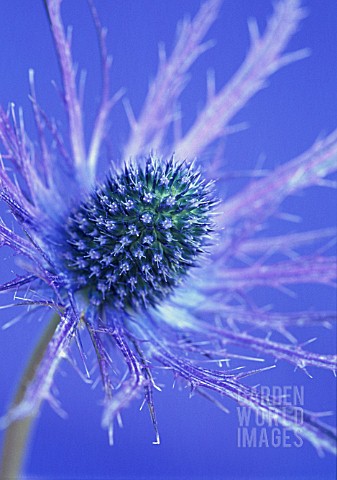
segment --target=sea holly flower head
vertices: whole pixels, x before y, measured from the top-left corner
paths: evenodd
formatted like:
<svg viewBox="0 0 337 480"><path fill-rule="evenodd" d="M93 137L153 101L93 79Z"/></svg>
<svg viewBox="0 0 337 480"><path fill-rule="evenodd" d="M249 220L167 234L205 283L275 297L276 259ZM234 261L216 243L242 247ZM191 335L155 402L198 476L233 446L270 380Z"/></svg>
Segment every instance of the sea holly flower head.
<svg viewBox="0 0 337 480"><path fill-rule="evenodd" d="M144 161L138 159L136 164L125 165L121 174L110 174L106 181L69 216L64 233L68 246L64 254L66 268L69 272L69 285L74 289L89 288L90 302L96 304L108 304L117 308L147 308L166 298L181 281L191 266L196 266L198 256L203 253L211 232L210 210L214 204L210 191L211 185L203 180L199 171L190 164L183 163L177 164L173 158L167 161L151 156Z"/></svg>
<svg viewBox="0 0 337 480"><path fill-rule="evenodd" d="M228 397L257 412L267 414L312 443L320 451L335 452L336 431L311 412L305 412L300 422L289 404L285 410L282 398L274 398L244 384L244 377L259 374L263 369L240 370L242 361L270 359L265 369L274 368L275 359L285 361L306 372L312 367L336 372L336 354L315 353L294 339L293 328L310 326L319 322L329 326L335 316L329 312L280 312L259 307L254 301L253 288L264 286L282 290L293 284L313 282L330 286L336 279L335 259L321 248L304 255L301 248L332 237L332 229L271 236L263 233L269 218L277 214L284 199L310 186L326 186L327 177L336 170L337 130L322 138L301 155L263 176L251 178L247 186L232 196L225 197L223 158L213 146L234 129L230 121L245 103L264 86L269 76L285 65L308 56L307 49L285 54L286 45L305 15L299 0L279 0L264 32L260 33L254 22L250 23L250 47L242 65L229 82L217 91L210 77L206 104L188 130L177 135L177 102L185 86L189 68L210 45L203 40L221 8L221 0L205 0L194 18L182 23L172 55L166 57L161 50L159 67L137 119L126 100L125 107L130 126L129 139L122 147L122 161L114 160L106 176L97 174L111 110L125 92L110 92L110 62L106 44L107 32L102 26L93 2L89 2L99 41L102 65L102 98L91 135L85 137L83 104L71 50L70 38L66 35L61 16L61 0L45 0L46 7L62 75L62 97L68 121L66 135L39 105L32 70L29 75L32 104L37 134L37 144L28 139L22 113L13 107L0 109L0 137L2 144L0 170L0 197L12 214L17 226L0 221L0 246L10 247L19 259L18 274L0 286L0 291L13 293L16 303L33 311L44 306L55 311L53 327L40 359L20 398L2 419L3 426L37 413L43 400L56 404L52 388L55 374L63 358L78 348L88 382L94 382L82 340L84 328L91 343L104 395L103 426L108 429L111 443L114 420L132 401L142 397L147 404L155 431L155 442L160 443L154 399L159 373L164 367L197 393L220 405L216 395ZM114 366L121 358L126 371L118 373ZM284 341L270 339L271 332L284 335ZM207 149L209 158L206 163L203 155Z"/></svg>

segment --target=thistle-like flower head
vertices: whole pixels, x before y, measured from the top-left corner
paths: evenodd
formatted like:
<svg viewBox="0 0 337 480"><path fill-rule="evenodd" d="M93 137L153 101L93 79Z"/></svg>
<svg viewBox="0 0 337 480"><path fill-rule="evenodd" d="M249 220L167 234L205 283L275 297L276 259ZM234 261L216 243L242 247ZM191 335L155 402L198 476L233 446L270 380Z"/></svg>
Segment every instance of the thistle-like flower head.
<svg viewBox="0 0 337 480"><path fill-rule="evenodd" d="M186 162L178 164L172 159L166 161L150 156L146 161L125 166L120 174L111 173L105 182L96 189L69 217L65 230L65 238L68 244L64 256L66 267L70 274L72 288L84 288L89 290L90 301L96 305L105 304L120 308L132 307L136 309L155 306L158 301L165 299L187 274L189 268L196 265L209 240L211 228L210 211L214 203L210 190L211 185L203 180L199 171Z"/></svg>
<svg viewBox="0 0 337 480"><path fill-rule="evenodd" d="M18 273L0 286L0 291L14 294L14 305L27 306L27 316L44 307L55 314L44 338L44 348L17 401L1 421L3 426L36 413L45 399L55 406L53 383L60 362L78 347L86 381L95 385L98 374L104 397L103 427L108 430L111 443L114 420L130 402L142 396L147 404L158 444L159 436L154 398L158 378L163 368L172 372L176 379L215 403L220 404L212 395L227 397L256 412L267 415L311 442L317 449L335 452L336 431L311 412L304 411L302 418L298 419L295 406L266 394L245 384L244 377L262 372L254 367L241 371L242 362L269 360L265 369L273 368L275 359L289 363L305 372L311 368L321 368L337 373L336 354L316 353L296 342L296 328L320 324L329 327L336 315L329 311L296 311L284 313L260 304L254 297L255 289L267 287L284 291L292 284L316 283L330 286L336 279L335 258L324 248L304 253L302 248L332 237L332 229L274 235L267 234L268 219L279 214L282 201L308 187L327 185L326 177L336 171L337 130L317 141L301 155L269 172L254 172L246 186L231 196L224 194L226 177L222 152L223 138L234 129L231 120L248 100L264 86L269 76L285 65L308 56L307 50L283 53L289 40L305 15L299 0L279 0L263 34L254 23L250 22L250 47L242 65L229 82L218 90L209 78L206 103L188 130L181 128L177 106L191 66L210 45L203 40L218 14L222 0L205 0L195 17L182 23L172 55L166 56L161 49L159 68L137 119L126 99L125 108L130 127L129 138L120 148L121 162L114 161L105 179L99 166L107 133L110 111L123 95L123 90L111 95L109 74L111 65L106 46L107 31L102 27L93 2L89 1L100 47L102 68L102 97L91 135L84 126L82 83L77 80L69 38L65 31L60 10L62 0L44 0L62 74L62 98L68 121L66 130L44 112L37 99L32 70L29 76L37 142L28 139L21 110L0 108L0 198L13 216L15 223L0 220L0 246L10 247L20 260ZM92 356L88 355L85 346L89 340ZM88 365L94 355L95 366Z"/></svg>

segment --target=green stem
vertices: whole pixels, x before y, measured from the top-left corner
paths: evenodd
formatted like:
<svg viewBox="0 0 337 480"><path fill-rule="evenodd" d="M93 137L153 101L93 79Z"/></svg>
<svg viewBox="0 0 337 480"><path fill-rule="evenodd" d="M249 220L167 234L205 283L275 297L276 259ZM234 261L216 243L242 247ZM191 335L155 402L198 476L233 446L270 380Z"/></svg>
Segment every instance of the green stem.
<svg viewBox="0 0 337 480"><path fill-rule="evenodd" d="M7 480L11 479L15 480L20 478L20 474L29 440L30 434L37 412L36 414L13 422L9 425L5 433L0 469L0 480ZM24 397L28 386L33 379L36 371L40 363L59 322L59 315L55 314L52 318L50 322L33 353L25 370L13 401L11 407L12 408L20 403Z"/></svg>

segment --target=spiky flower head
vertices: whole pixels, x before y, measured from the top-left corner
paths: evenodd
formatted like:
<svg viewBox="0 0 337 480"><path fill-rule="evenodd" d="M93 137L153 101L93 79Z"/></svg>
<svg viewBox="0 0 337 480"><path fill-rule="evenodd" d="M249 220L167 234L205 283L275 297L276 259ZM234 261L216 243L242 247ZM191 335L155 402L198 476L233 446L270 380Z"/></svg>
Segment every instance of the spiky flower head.
<svg viewBox="0 0 337 480"><path fill-rule="evenodd" d="M231 121L241 107L266 84L269 76L284 65L307 56L307 50L283 54L285 47L305 14L298 0L280 0L262 34L254 23L250 23L251 45L242 65L227 85L217 90L209 78L206 104L186 131L178 125L177 106L191 66L207 48L204 37L217 16L222 0L205 0L195 17L182 23L172 54L167 57L161 52L159 68L138 118L133 114L131 106L125 102L130 131L126 144L119 147L125 165L118 171L115 163L103 184L98 181L97 172L111 109L122 95L121 91L111 94L105 29L101 26L93 1L89 1L100 44L103 77L101 102L89 139L84 124L82 89L78 88L70 41L63 26L60 0L45 0L62 75L64 104L69 123L64 139L64 128L45 114L36 97L33 71L30 75L31 98L39 142L29 142L21 112L17 115L14 107L0 110L0 136L4 161L0 160L0 197L10 210L19 228L0 222L0 246L10 247L21 259L19 273L0 286L0 292L12 292L15 305L29 306L27 316L43 307L54 316L39 348L39 361L30 371L16 402L0 423L6 426L27 416L35 415L46 398L55 406L54 376L63 358L71 358L72 345L78 347L86 381L95 385L97 371L104 395L103 426L108 430L111 443L114 421L131 401L142 396L147 403L158 444L159 436L154 400L157 379L164 368L197 393L220 405L212 394L230 398L306 438L318 449L336 452L336 430L307 410L299 420L295 407L246 385L242 379L265 369L241 370L242 363L270 358L266 369L273 368L275 359L290 363L298 369L319 368L337 372L336 355L314 352L295 341L294 330L319 324L330 327L335 314L325 310L283 312L264 307L254 295L255 289L266 287L286 291L289 285L308 282L330 285L336 278L335 258L323 248L306 253L301 247L331 238L331 229L274 235L267 231L269 217L278 216L282 202L288 197L308 187L328 185L325 177L336 171L337 130L322 138L301 155L269 172L255 172L245 188L232 195L224 196L226 173L221 149L214 148L233 128ZM88 365L92 358L83 347L88 343L95 365ZM215 198L220 200L217 215L213 217ZM204 253L211 242L210 252L205 258ZM82 335L87 335L88 342L82 342ZM229 369L230 360L235 368Z"/></svg>
<svg viewBox="0 0 337 480"><path fill-rule="evenodd" d="M137 309L154 305L172 292L173 288L180 283L187 273L189 268L197 265L200 255L205 252L205 247L210 240L211 225L210 212L215 203L211 193L211 184L202 179L199 169L185 162L178 163L172 158L166 162L152 155L147 159L136 164L125 165L122 172L118 174L111 173L103 184L97 188L70 216L67 222L65 236L69 247L64 254L66 266L70 273L72 286L88 290L91 302L98 305L104 303L118 308L131 307Z"/></svg>

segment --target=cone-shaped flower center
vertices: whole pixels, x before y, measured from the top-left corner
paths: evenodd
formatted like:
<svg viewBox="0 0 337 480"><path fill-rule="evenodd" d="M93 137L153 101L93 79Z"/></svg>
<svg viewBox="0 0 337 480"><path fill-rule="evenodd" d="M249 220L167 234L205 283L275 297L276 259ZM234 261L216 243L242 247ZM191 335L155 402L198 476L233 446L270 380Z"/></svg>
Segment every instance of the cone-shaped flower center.
<svg viewBox="0 0 337 480"><path fill-rule="evenodd" d="M208 243L211 226L209 211L214 204L209 185L201 177L200 172L190 165L176 162L172 159L166 162L152 157L144 162L143 166L126 165L121 173L110 176L70 217L66 226L68 249L64 255L67 268L78 289L88 288L91 301L98 304L109 303L118 307L131 307L136 308L154 305L172 291L186 273L189 267L196 265L196 257L204 251L203 247Z"/></svg>

